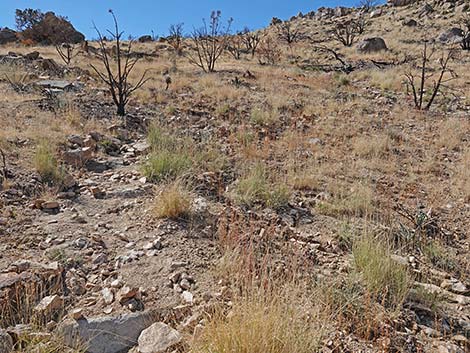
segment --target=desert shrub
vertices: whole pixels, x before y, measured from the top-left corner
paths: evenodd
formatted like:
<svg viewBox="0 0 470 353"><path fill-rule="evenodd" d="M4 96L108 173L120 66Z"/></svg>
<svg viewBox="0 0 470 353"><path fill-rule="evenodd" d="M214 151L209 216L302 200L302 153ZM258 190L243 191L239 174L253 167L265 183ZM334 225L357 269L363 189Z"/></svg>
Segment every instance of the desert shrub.
<svg viewBox="0 0 470 353"><path fill-rule="evenodd" d="M380 135L376 136L362 136L358 137L353 140L353 151L358 155L362 157L376 158L384 156L391 148L391 138L386 135Z"/></svg>
<svg viewBox="0 0 470 353"><path fill-rule="evenodd" d="M245 205L250 206L260 203L268 207L279 208L287 204L290 196L290 191L286 185L277 183L271 181L271 177L264 166L258 163L254 168L252 168L246 176L240 180L235 190L236 194L235 197L238 202Z"/></svg>
<svg viewBox="0 0 470 353"><path fill-rule="evenodd" d="M384 239L382 241L370 234L366 233L353 244L353 251L354 261L357 271L361 273L364 284L368 292L373 298L381 303L387 308L398 309L404 301L411 286L412 281L406 267L392 259L391 254L391 248Z"/></svg>
<svg viewBox="0 0 470 353"><path fill-rule="evenodd" d="M155 212L158 218L164 218L179 219L188 217L190 213L191 203L192 199L190 194L180 182L175 182L172 184L167 186L157 197L155 204Z"/></svg>
<svg viewBox="0 0 470 353"><path fill-rule="evenodd" d="M59 164L55 155L55 152L51 146L45 141L41 141L37 146L34 158L34 164L35 168L40 175L42 179L42 181L51 185L58 185L62 182L64 177L64 173Z"/></svg>

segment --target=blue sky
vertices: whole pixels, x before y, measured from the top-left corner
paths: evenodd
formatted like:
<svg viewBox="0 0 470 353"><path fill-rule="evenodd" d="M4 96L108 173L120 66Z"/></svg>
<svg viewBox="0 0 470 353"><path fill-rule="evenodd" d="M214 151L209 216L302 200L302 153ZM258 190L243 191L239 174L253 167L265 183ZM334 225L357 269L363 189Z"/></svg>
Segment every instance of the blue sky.
<svg viewBox="0 0 470 353"><path fill-rule="evenodd" d="M0 27L14 27L14 12L16 8L40 8L43 12L52 11L69 18L76 28L89 38L94 37L95 33L92 27L92 20L103 30L111 27L111 19L107 11L110 7L115 11L122 29L135 36L150 34L152 30L158 35L166 35L170 24L181 22L185 24L185 31L189 32L194 26L199 26L203 17L209 17L211 10L221 10L224 18L233 17L234 21L233 25L237 30L247 26L251 28L260 28L266 26L273 16L285 19L301 11L305 13L321 6L355 6L360 1L348 0L233 0L229 1L221 0L66 0L0 0Z"/></svg>

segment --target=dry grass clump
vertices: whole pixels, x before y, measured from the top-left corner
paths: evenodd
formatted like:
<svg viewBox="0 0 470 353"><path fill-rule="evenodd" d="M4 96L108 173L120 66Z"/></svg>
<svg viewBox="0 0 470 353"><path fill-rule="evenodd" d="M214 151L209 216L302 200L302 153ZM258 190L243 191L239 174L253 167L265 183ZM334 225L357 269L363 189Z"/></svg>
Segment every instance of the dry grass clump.
<svg viewBox="0 0 470 353"><path fill-rule="evenodd" d="M42 181L51 185L60 185L62 182L64 177L64 173L60 166L54 153L53 149L48 142L43 140L39 142L38 146L37 146L34 158L34 164L35 168L40 175L42 179Z"/></svg>
<svg viewBox="0 0 470 353"><path fill-rule="evenodd" d="M462 144L462 137L468 134L470 125L464 119L464 121L456 119L450 119L442 122L439 127L439 135L438 139L436 143L439 148L446 148L450 150L454 150L455 149Z"/></svg>
<svg viewBox="0 0 470 353"><path fill-rule="evenodd" d="M257 203L261 203L265 206L275 208L279 208L287 204L290 196L290 192L288 188L285 184L273 182L265 166L259 163L258 163L249 171L247 175L238 182L235 191L235 199L240 203L249 206L253 206Z"/></svg>
<svg viewBox="0 0 470 353"><path fill-rule="evenodd" d="M362 217L373 214L375 207L375 192L373 188L366 183L357 183L349 190L342 186L333 186L332 197L320 202L317 206L317 210L322 214L335 217L340 216L355 216Z"/></svg>
<svg viewBox="0 0 470 353"><path fill-rule="evenodd" d="M391 256L391 249L385 240L381 240L366 232L358 241L353 244L353 250L354 262L357 270L361 273L363 281L368 293L386 307L394 310L399 309L401 305L405 300L411 286L412 280L405 266L393 260Z"/></svg>
<svg viewBox="0 0 470 353"><path fill-rule="evenodd" d="M273 108L269 110L265 110L260 108L254 108L251 113L250 119L253 124L257 126L268 127L273 125L279 122L280 116L279 118L279 113L277 109Z"/></svg>
<svg viewBox="0 0 470 353"><path fill-rule="evenodd" d="M181 219L186 218L190 215L191 209L192 198L190 193L182 186L180 182L175 182L166 187L158 196L155 203L155 214L160 218Z"/></svg>
<svg viewBox="0 0 470 353"><path fill-rule="evenodd" d="M66 345L63 339L60 335L56 334L49 335L30 335L26 334L18 337L18 341L16 345L16 349L11 353L84 353L87 351L85 347L71 348Z"/></svg>
<svg viewBox="0 0 470 353"><path fill-rule="evenodd" d="M382 157L391 149L391 139L389 135L380 135L371 137L367 136L362 136L358 137L353 140L353 151L361 157L375 158Z"/></svg>
<svg viewBox="0 0 470 353"><path fill-rule="evenodd" d="M319 351L322 334L322 320L308 320L308 308L299 306L297 302L301 293L296 292L296 287L290 289L294 293L274 293L256 292L234 300L233 307L228 316L220 314L214 316L207 324L201 336L196 338L193 344L193 351L203 353L289 353L293 352L300 353L310 353Z"/></svg>
<svg viewBox="0 0 470 353"><path fill-rule="evenodd" d="M315 291L307 278L300 279L302 274L293 266L280 273L276 256L262 244L254 242L249 246L242 245L243 239L253 233L248 221L243 217L244 223L232 224L233 219L227 221L230 226L231 237L236 237L233 242L227 244L226 226L221 238L225 253L216 269L218 274L229 283L232 305L226 310L221 309L209 318L200 336L196 336L191 347L193 352L208 353L288 353L292 352L305 353L318 352L328 324L321 302L315 299Z"/></svg>

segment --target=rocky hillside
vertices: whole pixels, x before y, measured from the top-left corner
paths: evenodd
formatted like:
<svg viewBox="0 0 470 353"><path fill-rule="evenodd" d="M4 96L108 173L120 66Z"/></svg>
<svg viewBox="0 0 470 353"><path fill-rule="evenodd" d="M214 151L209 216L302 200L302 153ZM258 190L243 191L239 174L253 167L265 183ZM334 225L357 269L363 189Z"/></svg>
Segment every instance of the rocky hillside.
<svg viewBox="0 0 470 353"><path fill-rule="evenodd" d="M118 116L102 60L106 54L114 71L117 48L107 41L102 52L97 42L51 47L13 41L11 30L0 30L0 352L88 352L93 353L218 352L286 353L329 352L469 352L470 344L470 51L464 47L470 31L468 1L423 3L398 1L367 9L325 8L284 21L276 19L265 29L216 38L224 49L212 72L203 72L196 57L197 42L174 35L155 42L148 36L139 43L123 43L126 61L134 64L128 78L134 88L145 73L144 85L130 94L124 116Z"/></svg>

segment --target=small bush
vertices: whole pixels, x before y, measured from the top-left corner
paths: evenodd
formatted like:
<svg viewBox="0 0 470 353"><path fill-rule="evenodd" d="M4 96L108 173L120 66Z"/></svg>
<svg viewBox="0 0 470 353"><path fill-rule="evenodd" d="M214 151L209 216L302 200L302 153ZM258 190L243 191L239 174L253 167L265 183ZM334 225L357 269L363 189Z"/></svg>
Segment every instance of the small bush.
<svg viewBox="0 0 470 353"><path fill-rule="evenodd" d="M353 246L353 251L354 261L356 268L362 275L366 288L373 298L379 301L388 308L398 309L404 301L411 286L411 278L405 266L398 263L391 258L391 251L388 244L381 242L370 234L364 234Z"/></svg>
<svg viewBox="0 0 470 353"><path fill-rule="evenodd" d="M188 191L183 188L178 181L167 187L158 197L156 201L155 208L155 212L158 218L163 218L180 219L188 217L190 213L191 203L192 199Z"/></svg>
<svg viewBox="0 0 470 353"><path fill-rule="evenodd" d="M37 147L34 159L34 164L35 168L40 175L42 179L42 181L51 185L59 185L63 180L64 174L59 165L57 160L51 147L46 141L41 141Z"/></svg>
<svg viewBox="0 0 470 353"><path fill-rule="evenodd" d="M359 137L353 140L353 150L358 156L363 157L376 158L384 156L391 148L391 138L387 135L378 135L380 136L368 137Z"/></svg>

